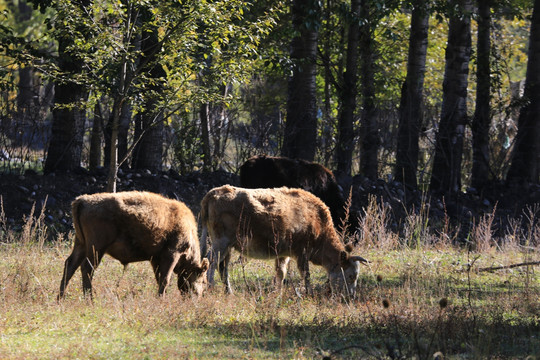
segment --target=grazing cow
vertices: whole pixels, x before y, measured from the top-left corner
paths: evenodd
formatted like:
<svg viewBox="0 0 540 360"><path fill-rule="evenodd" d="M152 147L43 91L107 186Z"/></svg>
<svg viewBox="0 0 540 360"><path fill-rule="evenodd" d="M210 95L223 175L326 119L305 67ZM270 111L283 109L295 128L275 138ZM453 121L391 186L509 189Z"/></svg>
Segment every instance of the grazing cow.
<svg viewBox="0 0 540 360"><path fill-rule="evenodd" d="M152 265L159 288L158 294L162 295L168 285L173 271L178 274L178 287L181 292L193 291L200 296L206 285L206 274L209 264L207 259L201 260L200 247L197 232L197 224L193 214L184 203L166 198L154 193L131 191L133 192L105 193L78 196L72 203L72 213L76 236L73 251L66 261L60 288L59 298L63 298L66 286L76 270L80 265L84 293L92 295L92 280L94 272L105 252L125 265L132 262L149 260Z"/></svg>
<svg viewBox="0 0 540 360"><path fill-rule="evenodd" d="M332 216L333 222L336 226L342 226L345 215L345 211L346 203L342 191L337 182L333 173L322 165L302 160L261 155L249 158L240 168L240 186L246 188L273 188L285 186L291 188L300 188L310 192L320 198L329 208ZM349 230L355 231L357 218L353 216L350 219L350 225L354 228Z"/></svg>
<svg viewBox="0 0 540 360"><path fill-rule="evenodd" d="M246 189L227 185L210 190L201 201L201 218L203 229L201 242L206 245L206 237L210 235L211 243L210 268L208 272L208 282L213 285L215 268L219 265L219 270L228 292L232 291L229 281L228 270L231 247L249 257L264 259L276 258L276 281L280 287L287 271L289 257L294 257L305 282L306 290L310 290L309 273L309 262L323 266L328 273L332 290L342 290L347 287L349 294L354 294L358 278L360 262L367 262L359 256L350 256L334 228L328 207L317 197L310 193L301 189L280 188L268 189Z"/></svg>

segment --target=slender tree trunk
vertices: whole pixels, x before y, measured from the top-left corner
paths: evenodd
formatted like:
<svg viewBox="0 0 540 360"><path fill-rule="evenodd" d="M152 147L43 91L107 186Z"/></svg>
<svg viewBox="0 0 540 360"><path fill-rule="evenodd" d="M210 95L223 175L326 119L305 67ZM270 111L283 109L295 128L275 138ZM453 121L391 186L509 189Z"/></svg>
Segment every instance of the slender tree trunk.
<svg viewBox="0 0 540 360"><path fill-rule="evenodd" d="M212 129L211 134L213 145L211 164L212 168L219 168L224 160L225 153L225 149L228 139L228 133L230 121L227 118L227 109L222 102L211 105L209 113L210 115L209 121L211 125L209 129ZM221 96L225 99L227 98L229 91L229 85L221 85L220 90Z"/></svg>
<svg viewBox="0 0 540 360"><path fill-rule="evenodd" d="M334 120L331 114L332 102L331 88L332 74L329 63L324 65L324 79L322 111L321 147L323 155L322 158L323 164L328 167L335 154L333 149L335 145L333 141L334 133L334 128L333 124ZM332 0L326 0L324 8L324 17L327 21L326 32L321 37L321 45L324 58L329 58L332 52L331 47L332 38L331 35L334 31L334 25L331 21L332 7Z"/></svg>
<svg viewBox="0 0 540 360"><path fill-rule="evenodd" d="M428 44L429 13L424 0L415 2L412 12L406 80L402 86L396 156L395 179L412 188L417 188L417 173L419 150L419 134L421 125L423 121L423 91L427 50Z"/></svg>
<svg viewBox="0 0 540 360"><path fill-rule="evenodd" d="M450 19L448 41L446 51L446 64L443 85L443 99L439 129L436 137L435 154L430 186L431 190L446 193L454 193L460 191L461 185L461 167L463 148L463 140L464 132L467 121L467 104L468 66L470 61L471 47L470 17L471 9L471 0L457 0L450 3L456 5L451 8L460 9L460 13L452 14Z"/></svg>
<svg viewBox="0 0 540 360"><path fill-rule="evenodd" d="M357 75L359 53L358 49L360 34L360 12L361 0L351 0L351 18L348 33L348 39L346 61L346 69L343 75L343 85L341 91L341 111L338 123L338 141L336 150L337 172L346 175L351 175L352 161L352 156L354 148L354 119L356 108L357 87L358 73Z"/></svg>
<svg viewBox="0 0 540 360"><path fill-rule="evenodd" d="M362 61L361 65L362 81L363 109L361 116L361 140L360 173L365 176L372 179L376 179L378 175L378 149L380 144L375 104L375 79L374 75L375 53L373 42L372 24L367 20L370 16L370 0L362 0L361 13L361 18L366 19L366 23L361 27L361 55Z"/></svg>
<svg viewBox="0 0 540 360"><path fill-rule="evenodd" d="M119 104L115 103L121 100L122 104L120 111L118 126L118 137L117 141L118 145L118 157L119 161L126 160L117 165L121 168L125 169L129 168L129 161L125 159L128 152L128 135L129 129L132 119L131 104L122 96L118 96L113 105L113 108ZM111 114L106 126L105 133L105 154L104 163L107 167L110 162L110 156L111 152L110 146L111 146L110 142L112 134L113 120L114 110ZM135 135L135 139L137 140L138 136L142 136L142 132L143 126L139 123L140 127Z"/></svg>
<svg viewBox="0 0 540 360"><path fill-rule="evenodd" d="M122 106L122 102L116 102L113 106L112 116L110 148L110 157L109 167L107 187L107 192L115 193L117 188L118 166L118 133L120 114ZM125 73L123 71L122 77Z"/></svg>
<svg viewBox="0 0 540 360"><path fill-rule="evenodd" d="M293 29L299 34L292 40L290 57L294 63L293 74L289 81L287 108L287 114L283 144L281 151L282 155L293 158L299 158L311 161L314 159L316 151L317 129L316 78L316 61L320 10L317 0L294 0L292 4Z"/></svg>
<svg viewBox="0 0 540 360"><path fill-rule="evenodd" d="M116 192L118 173L118 169L122 164L131 154L138 142L145 132L143 129L138 135L135 127L135 138L134 143L129 150L125 150L126 153L120 159L119 155L121 130L121 123L130 120L131 116L131 108L128 102L128 93L134 79L134 73L131 61L126 54L124 55L118 78L118 88L114 97L112 113L109 123L111 128L110 133L109 162L109 167L107 187L107 191L112 192ZM131 46L133 51L140 49L140 35L132 36L131 27L124 29L123 43L126 47ZM126 6L129 23L140 23L142 20L133 9L129 2L124 2ZM130 123L125 124L126 139L125 146L127 149L127 131Z"/></svg>
<svg viewBox="0 0 540 360"><path fill-rule="evenodd" d="M34 82L35 76L33 67L20 65L19 70L19 79L17 99L17 110L22 120L27 116L33 115L36 113L38 102L34 101L36 95ZM26 2L21 0L18 5L17 21L23 22L31 19L32 15L32 9Z"/></svg>
<svg viewBox="0 0 540 360"><path fill-rule="evenodd" d="M333 149L334 125L333 127L334 120L331 114L331 106L332 102L331 89L331 74L329 66L325 66L324 75L324 88L323 111L323 126L322 131L321 146L324 153L323 157L324 165L328 167L333 156ZM330 53L326 48L325 53Z"/></svg>
<svg viewBox="0 0 540 360"><path fill-rule="evenodd" d="M525 105L521 108L518 123L518 131L515 142L512 157L512 163L507 178L507 183L520 186L529 183L538 183L540 172L539 166L540 158L540 50L540 0L535 0L530 32L528 60L524 96L526 101Z"/></svg>
<svg viewBox="0 0 540 360"><path fill-rule="evenodd" d="M478 190L482 190L488 182L490 173L489 132L491 119L490 115L490 72L490 52L491 48L490 39L491 16L490 11L490 0L478 0L478 29L477 52L477 83L476 104L474 116L472 123L473 149L473 160L471 184Z"/></svg>
<svg viewBox="0 0 540 360"><path fill-rule="evenodd" d="M126 90L131 80L131 74L128 74L128 62L125 57L119 75L119 88L113 103L113 106L110 123L111 129L109 154L109 168L107 186L107 191L112 193L116 192L118 172L119 166L120 166L118 152L119 146L118 142L120 121L122 115L121 113L124 108L124 103L126 100Z"/></svg>
<svg viewBox="0 0 540 360"><path fill-rule="evenodd" d="M118 159L123 162L119 164L119 167L123 169L129 169L129 162L126 158L128 151L128 138L129 128L132 120L132 116L131 103L128 101L123 101L122 107L119 120L118 131Z"/></svg>
<svg viewBox="0 0 540 360"><path fill-rule="evenodd" d="M101 164L102 156L102 149L103 127L103 117L99 102L95 104L94 117L90 141L89 162L89 169L92 171L96 170Z"/></svg>
<svg viewBox="0 0 540 360"><path fill-rule="evenodd" d="M211 154L211 144L209 128L209 107L210 107L208 103L203 103L200 107L199 111L201 128L203 152L203 171L210 171L212 167Z"/></svg>

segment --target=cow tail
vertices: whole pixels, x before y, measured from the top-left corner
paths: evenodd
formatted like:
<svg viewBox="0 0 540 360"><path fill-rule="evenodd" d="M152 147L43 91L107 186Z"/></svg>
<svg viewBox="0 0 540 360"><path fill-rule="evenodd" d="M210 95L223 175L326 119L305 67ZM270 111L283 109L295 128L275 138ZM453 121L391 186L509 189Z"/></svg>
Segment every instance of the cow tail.
<svg viewBox="0 0 540 360"><path fill-rule="evenodd" d="M75 242L79 241L81 244L85 244L85 240L80 220L80 213L83 206L83 201L76 199L72 204L72 211L73 223L75 230L75 236L76 234Z"/></svg>
<svg viewBox="0 0 540 360"><path fill-rule="evenodd" d="M208 227L207 223L208 219L208 200L206 197L202 199L201 205L200 216L202 228L201 239L201 258L208 257Z"/></svg>

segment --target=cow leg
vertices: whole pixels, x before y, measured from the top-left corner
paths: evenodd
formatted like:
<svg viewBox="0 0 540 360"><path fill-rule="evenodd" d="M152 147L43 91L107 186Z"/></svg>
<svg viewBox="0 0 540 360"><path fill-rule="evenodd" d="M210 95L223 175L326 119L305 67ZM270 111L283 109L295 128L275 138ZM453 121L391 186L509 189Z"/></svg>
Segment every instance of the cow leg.
<svg viewBox="0 0 540 360"><path fill-rule="evenodd" d="M159 267L160 262L160 258L158 257L152 257L150 260L153 270L156 281L158 284L159 286L161 276L160 273L160 265Z"/></svg>
<svg viewBox="0 0 540 360"><path fill-rule="evenodd" d="M70 280L75 272L79 267L83 261L85 257L85 247L76 241L73 250L69 257L66 259L64 268L63 275L60 286L60 290L59 292L58 299L64 298L66 288Z"/></svg>
<svg viewBox="0 0 540 360"><path fill-rule="evenodd" d="M281 290L283 283L287 273L288 266L290 259L289 257L277 257L275 261L276 275L274 282L278 289Z"/></svg>
<svg viewBox="0 0 540 360"><path fill-rule="evenodd" d="M165 290L169 284L172 275L174 271L174 269L180 258L180 254L177 252L166 252L157 258L153 258L151 262L154 269L155 276L158 284L158 293L161 297L163 295Z"/></svg>
<svg viewBox="0 0 540 360"><path fill-rule="evenodd" d="M220 275L222 280L225 285L227 293L232 294L232 288L230 284L229 277L228 267L230 260L231 255L229 250L225 255L223 259L219 264L219 269Z"/></svg>
<svg viewBox="0 0 540 360"><path fill-rule="evenodd" d="M213 287L215 283L214 280L214 275L217 267L219 271L222 276L222 280L224 280L223 276L227 275L228 278L228 272L225 268L228 264L228 260L226 263L225 260L229 254L228 243L228 238L222 238L212 242L212 248L210 254L210 266L207 273L207 277L209 285Z"/></svg>
<svg viewBox="0 0 540 360"><path fill-rule="evenodd" d="M87 255L82 263L81 268L83 289L84 295L90 295L92 298L92 281L94 273L101 261L104 254L103 250L99 251L92 247L91 249L87 249Z"/></svg>
<svg viewBox="0 0 540 360"><path fill-rule="evenodd" d="M304 279L306 292L312 294L312 291L310 282L309 261L307 257L305 256L299 256L297 259L297 266L300 273Z"/></svg>

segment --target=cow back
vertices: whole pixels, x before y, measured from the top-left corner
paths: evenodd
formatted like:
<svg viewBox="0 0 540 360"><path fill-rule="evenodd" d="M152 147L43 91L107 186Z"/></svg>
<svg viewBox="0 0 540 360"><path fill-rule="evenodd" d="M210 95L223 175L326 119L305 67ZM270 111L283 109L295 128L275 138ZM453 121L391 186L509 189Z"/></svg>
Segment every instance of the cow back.
<svg viewBox="0 0 540 360"><path fill-rule="evenodd" d="M284 157L273 157L263 155L250 158L240 167L240 183L243 188L273 188L285 186L291 188L299 188L308 191L321 199L330 209L334 223L339 226L344 215L345 201L341 190L332 172L323 166L319 164L297 159L291 159Z"/></svg>
<svg viewBox="0 0 540 360"><path fill-rule="evenodd" d="M203 221L208 221L209 228L213 239L225 238L229 240L234 239L233 247L242 252L248 252L249 257L264 258L297 254L309 248L320 249L331 243L335 246L334 242L339 243L328 207L318 198L312 194L301 189L292 189L284 187L272 189L250 189L238 188L227 185L212 189L205 197L202 202L203 214Z"/></svg>

